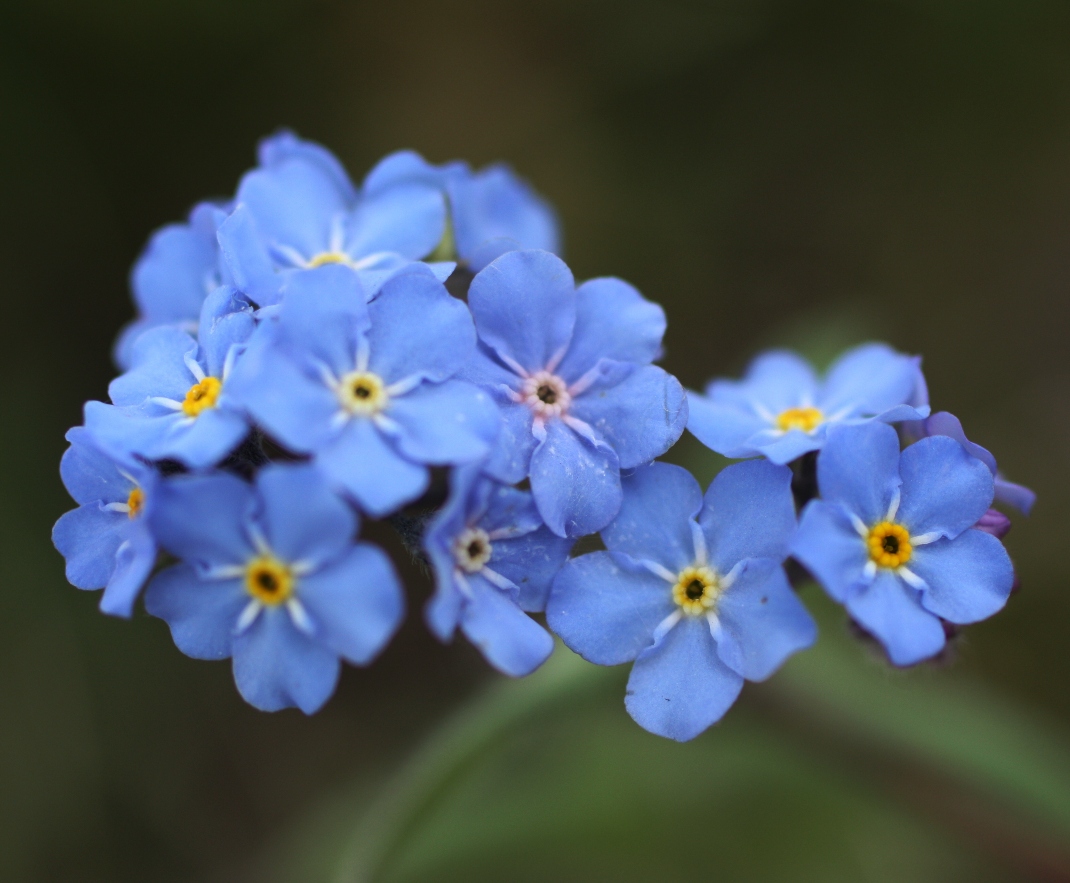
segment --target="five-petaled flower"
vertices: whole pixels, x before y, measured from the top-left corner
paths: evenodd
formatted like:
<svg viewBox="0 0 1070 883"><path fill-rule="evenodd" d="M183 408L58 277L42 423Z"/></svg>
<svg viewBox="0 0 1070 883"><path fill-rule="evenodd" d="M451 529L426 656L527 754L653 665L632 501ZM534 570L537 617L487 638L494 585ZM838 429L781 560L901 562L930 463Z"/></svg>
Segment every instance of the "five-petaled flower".
<svg viewBox="0 0 1070 883"><path fill-rule="evenodd" d="M513 251L500 257L475 276L468 295L480 341L479 349L466 374L492 392L503 412L503 429L486 471L503 482L516 483L529 476L536 506L548 527L560 536L579 536L602 529L617 513L621 500L620 470L644 465L667 450L680 436L687 421L687 401L679 381L651 363L659 352L665 325L664 312L620 279L593 279L576 288L570 270L560 259L546 251Z"/></svg>
<svg viewBox="0 0 1070 883"><path fill-rule="evenodd" d="M547 608L547 622L569 647L594 664L613 665L635 660L628 684L626 707L634 719L647 730L680 741L692 739L720 718L737 698L744 680L765 680L793 653L814 643L817 626L791 589L781 564L796 526L789 469L762 460L728 466L713 481L704 497L692 475L678 466L654 463L624 479L624 501L618 516L601 534L608 550L572 558L555 580Z"/></svg>
<svg viewBox="0 0 1070 883"><path fill-rule="evenodd" d="M264 324L232 379L233 395L276 440L297 453L310 454L332 482L346 491L371 515L384 515L421 495L428 484L428 466L471 462L486 455L498 431L499 415L492 399L477 386L454 377L475 351L475 331L464 303L452 297L427 269L401 274L390 281L376 300L367 305L356 275L333 265L292 277L276 323Z"/></svg>
<svg viewBox="0 0 1070 883"><path fill-rule="evenodd" d="M449 640L458 626L496 668L511 676L524 676L542 664L554 649L550 635L523 611L543 612L552 580L568 558L573 541L558 537L545 527L528 492L505 486L480 474L480 463L454 470L449 500L427 527L423 545L435 571L436 591L425 611L429 627L443 641Z"/></svg>
<svg viewBox="0 0 1070 883"><path fill-rule="evenodd" d="M53 543L66 559L66 575L71 584L83 589L104 589L100 602L101 611L129 618L138 593L156 561L157 546L146 517L155 502L158 477L153 469L135 458L115 458L99 450L84 427L74 427L66 435L70 444L61 461L60 472L65 486L80 507L64 514L53 528Z"/></svg>
<svg viewBox="0 0 1070 883"><path fill-rule="evenodd" d="M945 436L932 436L900 451L896 430L881 423L833 429L818 459L817 469L821 498L806 505L791 554L805 565L834 600L844 604L851 617L881 642L893 664L910 665L938 654L947 641L941 620L965 625L989 617L1004 606L1013 585L1013 566L998 538L975 527L993 500L993 476L985 464L970 455L958 441Z"/></svg>
<svg viewBox="0 0 1070 883"><path fill-rule="evenodd" d="M919 358L903 355L883 344L869 343L844 353L831 367L823 380L819 380L810 365L795 353L771 350L755 359L742 381L716 379L707 386L705 396L691 392L688 428L703 444L728 458L763 456L778 464L788 463L801 455L822 448L830 426L865 422L872 419L887 422L924 419L929 413L927 394Z"/></svg>
<svg viewBox="0 0 1070 883"><path fill-rule="evenodd" d="M166 620L178 649L195 659L233 658L234 679L243 698L259 709L270 711L296 706L309 715L321 707L333 691L339 675L339 656L356 665L367 665L385 645L403 619L404 598L390 561L378 547L354 540L358 522L350 507L330 491L324 478L308 463L265 466L253 486L228 473L176 477L163 485L151 521L161 545L183 561L157 574L146 591L147 612Z"/></svg>

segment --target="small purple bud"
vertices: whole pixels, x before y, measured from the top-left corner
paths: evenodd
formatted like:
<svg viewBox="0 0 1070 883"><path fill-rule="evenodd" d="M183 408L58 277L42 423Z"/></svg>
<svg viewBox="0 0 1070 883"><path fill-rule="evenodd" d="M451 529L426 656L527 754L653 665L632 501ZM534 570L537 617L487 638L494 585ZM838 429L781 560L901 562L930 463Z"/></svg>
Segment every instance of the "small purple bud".
<svg viewBox="0 0 1070 883"><path fill-rule="evenodd" d="M977 529L990 534L1001 540L1011 529L1011 521L1007 516L995 509L989 509L974 526Z"/></svg>

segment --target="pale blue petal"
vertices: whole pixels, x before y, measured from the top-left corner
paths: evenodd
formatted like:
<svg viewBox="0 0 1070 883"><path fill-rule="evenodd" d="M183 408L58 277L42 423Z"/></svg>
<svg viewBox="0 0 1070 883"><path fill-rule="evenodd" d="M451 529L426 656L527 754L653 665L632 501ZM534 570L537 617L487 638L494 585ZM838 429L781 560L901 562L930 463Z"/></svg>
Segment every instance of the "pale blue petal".
<svg viewBox="0 0 1070 883"><path fill-rule="evenodd" d="M900 404L913 404L921 375L920 358L903 355L882 343L868 343L850 350L836 360L827 373L817 405L829 416L846 411L851 415L879 415Z"/></svg>
<svg viewBox="0 0 1070 883"><path fill-rule="evenodd" d="M480 339L506 361L511 361L531 372L541 370L569 345L576 317L576 297L572 272L559 258L544 250L506 253L478 273L471 283L468 298Z"/></svg>
<svg viewBox="0 0 1070 883"><path fill-rule="evenodd" d="M885 648L892 663L901 666L911 665L936 655L945 646L946 640L944 629L937 617L923 609L918 600L917 591L909 587L891 571L881 569L871 585L848 598L846 605L848 612L861 626L876 637Z"/></svg>
<svg viewBox="0 0 1070 883"><path fill-rule="evenodd" d="M761 681L772 675L790 655L812 645L818 636L816 623L791 587L783 569L769 558L749 561L743 572L718 601L717 612L724 634L718 642L718 652L724 663L748 680Z"/></svg>
<svg viewBox="0 0 1070 883"><path fill-rule="evenodd" d="M626 555L600 551L572 558L563 568L554 581L546 609L547 623L569 648L591 662L601 665L616 665L632 660L653 643L654 632L661 623L678 609L672 598L671 586Z"/></svg>
<svg viewBox="0 0 1070 883"><path fill-rule="evenodd" d="M619 510L622 498L618 461L614 452L607 448L593 446L556 418L545 424L546 435L532 455L530 468L531 488L539 511L548 527L559 536L581 536L601 530L613 519Z"/></svg>
<svg viewBox="0 0 1070 883"><path fill-rule="evenodd" d="M380 252L394 252L410 259L419 259L431 253L442 237L446 218L446 207L441 189L432 185L417 182L401 183L364 196L349 218L345 249L354 259Z"/></svg>
<svg viewBox="0 0 1070 883"><path fill-rule="evenodd" d="M71 584L80 589L99 589L107 584L116 567L116 553L119 547L126 539L130 520L126 514L108 511L94 502L62 514L54 526L52 536L53 544L66 560L66 577Z"/></svg>
<svg viewBox="0 0 1070 883"><path fill-rule="evenodd" d="M899 471L899 440L896 431L888 425L879 423L867 423L853 426L837 426L830 429L827 442L818 458L818 481L822 498L829 501L842 503L869 527L883 520L901 483Z"/></svg>
<svg viewBox="0 0 1070 883"><path fill-rule="evenodd" d="M243 565L255 553L245 528L254 506L254 493L250 486L234 475L220 472L209 475L178 476L161 483L155 495L155 503L149 515L149 523L160 545L178 557L209 567Z"/></svg>
<svg viewBox="0 0 1070 883"><path fill-rule="evenodd" d="M379 654L402 622L405 604L402 589L390 560L379 548L367 543L360 543L336 562L300 580L297 597L307 609L315 625L316 638L332 650L354 664L367 665Z"/></svg>
<svg viewBox="0 0 1070 883"><path fill-rule="evenodd" d="M902 452L900 467L902 478L902 499L896 519L907 527L913 535L936 533L952 538L977 523L991 505L994 495L993 475L982 462L970 456L959 442L944 436L934 436L915 443Z"/></svg>
<svg viewBox="0 0 1070 883"><path fill-rule="evenodd" d="M570 383L577 380L604 358L646 365L657 358L666 326L665 313L659 305L645 299L634 287L620 279L607 277L589 280L578 287L576 294L576 320L571 345L557 372Z"/></svg>
<svg viewBox="0 0 1070 883"><path fill-rule="evenodd" d="M250 338L256 327L252 304L235 288L229 285L219 287L209 295L204 304L198 325L198 332L206 374L222 379L228 355L233 347L242 345Z"/></svg>
<svg viewBox="0 0 1070 883"><path fill-rule="evenodd" d="M827 425L821 425L812 433L805 433L795 428L774 438L770 438L771 433L766 432L750 439L756 451L776 465L786 465L806 453L820 449L824 443L827 433Z"/></svg>
<svg viewBox="0 0 1070 883"><path fill-rule="evenodd" d="M735 458L755 456L758 452L751 440L757 434L769 429L770 423L759 415L749 406L741 406L735 402L721 403L694 392L688 392L688 415L687 428L700 442L710 449L727 457Z"/></svg>
<svg viewBox="0 0 1070 883"><path fill-rule="evenodd" d="M486 393L474 385L461 381L450 380L437 384L422 384L407 394L391 401L387 417L398 425L396 443L401 452L414 462L436 464L471 462L487 455L498 432L500 419L497 407Z"/></svg>
<svg viewBox="0 0 1070 883"><path fill-rule="evenodd" d="M252 214L247 206L239 204L226 220L220 225L217 236L223 258L236 287L245 293L261 307L279 303L283 279L276 273L266 246Z"/></svg>
<svg viewBox="0 0 1070 883"><path fill-rule="evenodd" d="M847 509L842 504L813 499L803 511L798 530L793 538L790 549L791 555L803 564L834 600L843 603L852 592L863 583L863 572L869 557L866 543L853 526Z"/></svg>
<svg viewBox="0 0 1070 883"><path fill-rule="evenodd" d="M218 282L218 250L215 238L214 214L219 210L210 204L202 204L192 211L189 223L168 225L155 232L133 268L130 279L132 291L140 312L155 323L176 322L195 320L206 295Z"/></svg>
<svg viewBox="0 0 1070 883"><path fill-rule="evenodd" d="M696 562L693 532L694 520L703 504L701 488L690 472L679 466L663 463L654 463L637 469L632 474L622 478L623 501L617 516L600 534L608 549L628 554L634 558L652 560L674 573Z"/></svg>
<svg viewBox="0 0 1070 883"><path fill-rule="evenodd" d="M553 579L567 560L574 540L558 537L545 527L540 528L513 539L496 540L492 542L492 556L488 564L491 569L513 582L518 588L516 603L523 611L540 612L545 609ZM494 528L485 521L480 524L489 531Z"/></svg>
<svg viewBox="0 0 1070 883"><path fill-rule="evenodd" d="M997 473L994 487L996 500L1016 508L1024 514L1029 515L1036 500L1036 494L1030 489L1022 485L1002 479Z"/></svg>
<svg viewBox="0 0 1070 883"><path fill-rule="evenodd" d="M132 350L132 369L112 381L109 386L109 395L113 403L120 406L135 406L143 404L149 397L167 397L181 402L197 379L186 365L185 358L198 355L198 343L186 332L173 326L160 326L149 330L139 337Z"/></svg>
<svg viewBox="0 0 1070 883"><path fill-rule="evenodd" d="M815 405L818 387L817 378L808 362L792 352L775 350L764 353L752 361L742 381L717 380L710 383L705 394L716 404L733 405L742 410L754 411L757 404L774 416L789 408Z"/></svg>
<svg viewBox="0 0 1070 883"><path fill-rule="evenodd" d="M300 708L307 715L320 709L334 691L340 672L339 658L334 652L303 633L294 626L286 609L280 606L263 609L253 624L233 639L233 669L236 686L244 699L256 708L265 711L275 711L290 707Z"/></svg>
<svg viewBox="0 0 1070 883"><path fill-rule="evenodd" d="M417 181L443 187L447 176L451 172L467 170L466 164L458 162L449 164L440 168L430 164L417 152L410 150L401 150L387 155L376 164L364 179L362 189L365 194L373 194L390 187L400 182Z"/></svg>
<svg viewBox="0 0 1070 883"><path fill-rule="evenodd" d="M535 532L544 526L530 493L483 479L473 488L472 501L469 511L478 515L480 525L489 532L508 529L516 536ZM478 470L479 466L469 466L467 470L473 472Z"/></svg>
<svg viewBox="0 0 1070 883"><path fill-rule="evenodd" d="M71 443L61 459L60 472L64 485L74 500L81 505L97 501L126 503L134 484L121 472L120 468L136 479L150 480L145 468L135 461L117 461L102 451L94 444L87 430L83 427L72 427L64 437Z"/></svg>
<svg viewBox="0 0 1070 883"><path fill-rule="evenodd" d="M297 561L318 568L344 553L356 534L358 522L350 507L333 492L320 471L314 466L307 464L272 464L260 470L256 478L256 488L263 502L262 520L268 545L286 561Z"/></svg>
<svg viewBox="0 0 1070 883"><path fill-rule="evenodd" d="M280 338L302 356L330 368L338 378L355 369L358 343L367 332L371 321L357 274L342 265L329 264L315 269L292 274L283 293L285 297L280 313Z"/></svg>
<svg viewBox="0 0 1070 883"><path fill-rule="evenodd" d="M687 398L677 379L658 367L650 365L636 368L623 381L604 386L597 380L571 404L570 414L589 424L615 449L621 468L629 469L648 463L668 450L679 438L687 424L688 408Z"/></svg>
<svg viewBox="0 0 1070 883"><path fill-rule="evenodd" d="M781 560L785 557L796 526L794 503L791 491L791 469L760 460L754 460L728 466L716 476L705 494L703 507L698 519L708 545L710 560L722 575L728 573L737 563L746 558L760 557Z"/></svg>
<svg viewBox="0 0 1070 883"><path fill-rule="evenodd" d="M193 469L202 469L219 463L236 448L248 432L248 425L240 413L220 407L203 411L192 423L162 434L156 444L148 447L140 453L151 459L173 459ZM170 418L151 418L158 421Z"/></svg>
<svg viewBox="0 0 1070 883"><path fill-rule="evenodd" d="M514 677L521 677L531 673L549 658L553 650L553 640L549 633L523 612L507 595L476 576L469 580L472 596L461 610L460 627L464 634L480 651L491 665L504 674Z"/></svg>
<svg viewBox="0 0 1070 883"><path fill-rule="evenodd" d="M499 404L500 420L499 433L484 468L487 474L502 482L513 484L521 481L528 476L533 453L538 445L538 441L533 434L533 416L531 410L526 404Z"/></svg>
<svg viewBox="0 0 1070 883"><path fill-rule="evenodd" d="M945 539L915 548L907 567L927 583L921 594L921 603L927 610L953 623L965 624L983 620L1002 609L1010 594L1014 581L1014 569L1010 558L1002 544L996 537L978 530L967 530L952 540Z"/></svg>
<svg viewBox="0 0 1070 883"><path fill-rule="evenodd" d="M157 554L156 544L146 525L141 524L127 532L127 541L120 546L115 557L115 568L100 600L100 610L107 614L130 618L138 594L155 565Z"/></svg>
<svg viewBox="0 0 1070 883"><path fill-rule="evenodd" d="M719 658L706 619L685 617L655 646L643 652L635 662L628 682L625 704L629 713L645 730L678 741L687 741L694 738L722 717L742 690L743 678L724 665Z"/></svg>
<svg viewBox="0 0 1070 883"><path fill-rule="evenodd" d="M188 563L181 563L164 570L155 576L145 592L145 608L151 614L167 622L174 642L181 652L193 658L209 660L225 659L231 655L233 635L242 611L249 602L249 596L238 579L222 580L205 580L200 578L194 568Z"/></svg>
<svg viewBox="0 0 1070 883"><path fill-rule="evenodd" d="M329 150L318 143L300 138L292 131L284 129L261 140L257 150L258 161L261 166L272 168L282 164L293 157L317 167L318 171L330 179L338 190L349 200L356 199L356 191L340 161Z"/></svg>

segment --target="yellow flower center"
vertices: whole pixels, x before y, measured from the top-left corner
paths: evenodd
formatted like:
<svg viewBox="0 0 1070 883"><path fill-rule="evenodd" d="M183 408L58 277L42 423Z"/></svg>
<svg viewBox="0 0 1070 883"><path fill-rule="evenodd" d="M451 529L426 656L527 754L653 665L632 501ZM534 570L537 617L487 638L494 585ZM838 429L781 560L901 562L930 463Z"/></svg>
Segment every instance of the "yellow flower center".
<svg viewBox="0 0 1070 883"><path fill-rule="evenodd" d="M681 571L672 589L673 599L685 614L692 616L702 615L713 609L722 590L716 575L708 566L692 566Z"/></svg>
<svg viewBox="0 0 1070 883"><path fill-rule="evenodd" d="M821 410L813 407L786 408L777 418L777 427L781 430L786 432L792 429L797 429L807 433L811 432L825 419Z"/></svg>
<svg viewBox="0 0 1070 883"><path fill-rule="evenodd" d="M251 561L246 568L245 581L246 588L250 595L265 605L274 606L285 602L292 596L295 584L293 575L287 566L272 556L264 556Z"/></svg>
<svg viewBox="0 0 1070 883"><path fill-rule="evenodd" d="M339 399L344 409L355 415L371 416L384 410L389 400L384 382L378 375L365 371L356 371L346 375L342 378L337 391Z"/></svg>
<svg viewBox="0 0 1070 883"><path fill-rule="evenodd" d="M140 487L136 487L131 490L127 501L128 511L128 517L132 519L138 516L144 507L145 499L144 493Z"/></svg>
<svg viewBox="0 0 1070 883"><path fill-rule="evenodd" d="M190 417L195 417L205 410L215 407L221 391L222 383L217 377L208 376L191 387L187 393L182 406L183 412Z"/></svg>
<svg viewBox="0 0 1070 883"><path fill-rule="evenodd" d="M307 268L314 268L333 263L347 264L351 263L350 256L344 252L336 251L324 251L313 256L307 263Z"/></svg>
<svg viewBox="0 0 1070 883"><path fill-rule="evenodd" d="M901 525L887 521L878 524L871 529L866 540L870 557L878 566L889 568L897 568L907 563L913 555L909 532Z"/></svg>

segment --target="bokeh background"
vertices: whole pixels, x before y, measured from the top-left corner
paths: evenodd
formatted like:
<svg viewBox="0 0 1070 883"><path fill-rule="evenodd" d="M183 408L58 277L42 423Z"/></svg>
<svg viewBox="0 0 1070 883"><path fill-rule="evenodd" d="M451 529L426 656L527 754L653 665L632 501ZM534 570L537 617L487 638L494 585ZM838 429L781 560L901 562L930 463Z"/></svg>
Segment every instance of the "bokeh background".
<svg viewBox="0 0 1070 883"><path fill-rule="evenodd" d="M164 624L139 611L131 623L100 616L96 596L69 588L48 531L68 504L56 466L85 399L106 397L111 339L131 314L126 273L152 229L182 217L196 199L231 193L259 138L283 125L331 146L358 179L384 152L411 146L432 160L509 161L558 207L576 276L621 275L666 307L670 320L664 365L693 388L715 374L738 373L759 347L785 343L825 357L837 347L875 336L922 355L935 407L959 414L972 438L995 451L1006 474L1037 489L1041 501L1007 538L1023 587L1000 616L967 630L952 665L906 674L889 671L849 637L841 617L812 590L804 595L822 620L822 646L745 696L727 720L687 747L664 743L634 727L622 710L622 672L611 672L483 742L401 835L382 873L394 880L1069 880L1070 590L1066 560L1070 518L1070 4L1029 0L836 0L345 2L338 0L9 0L0 6L0 365L0 879L14 881L347 880L343 855L414 749L488 687L512 698L467 644L439 647L415 616L372 669L346 669L337 695L318 716L260 714L240 702L226 665L190 661L174 650ZM393 544L416 612L429 584ZM716 465L687 440L673 456L708 476Z"/></svg>

